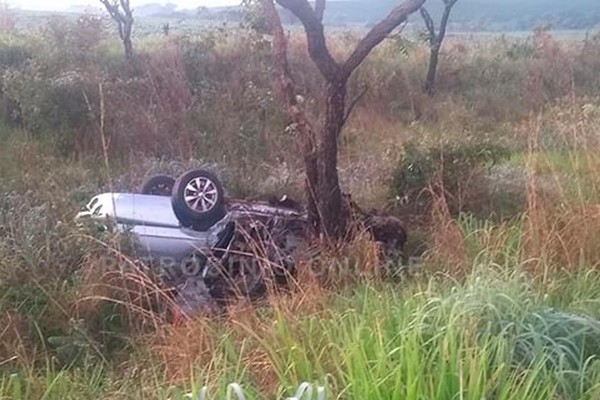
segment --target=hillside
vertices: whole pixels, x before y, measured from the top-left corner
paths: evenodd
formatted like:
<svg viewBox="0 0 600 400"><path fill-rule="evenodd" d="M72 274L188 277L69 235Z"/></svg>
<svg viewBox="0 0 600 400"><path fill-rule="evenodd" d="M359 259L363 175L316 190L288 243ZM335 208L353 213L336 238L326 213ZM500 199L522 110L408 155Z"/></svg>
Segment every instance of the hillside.
<svg viewBox="0 0 600 400"><path fill-rule="evenodd" d="M557 30L588 30L600 25L600 0L575 0L567 2L556 0L507 0L503 1L491 0L459 0L453 13L451 24L451 29L465 31L511 31L530 30L538 26L545 25ZM327 5L325 20L327 24L337 26L357 25L368 26L373 24L384 16L397 4L398 0L330 0ZM200 8L193 10L176 10L165 7L144 7L138 11L145 16L181 18L183 16L194 19L237 22L241 17L241 10L237 7ZM428 0L426 6L434 16L439 16L443 7L442 0ZM284 20L289 21L295 20L288 15Z"/></svg>
<svg viewBox="0 0 600 400"><path fill-rule="evenodd" d="M452 22L456 28L471 30L527 30L542 24L549 24L556 29L590 29L600 23L600 2L593 0L575 0L567 2L556 0L505 0L501 1L489 0L459 0L453 13ZM353 24L358 23L371 24L383 17L397 2L393 0L363 0L347 1L329 1L327 15L327 22L334 24ZM440 14L442 7L442 0L428 0L427 7L434 14Z"/></svg>
<svg viewBox="0 0 600 400"><path fill-rule="evenodd" d="M495 32L518 31L528 31L540 26L546 26L554 30L592 30L600 27L600 0L574 0L567 2L556 0L459 0L453 12L450 24L450 30L475 32L482 31ZM178 9L175 4L162 4L156 3L143 5L135 8L138 32L159 32L165 23L170 23L172 29L185 31L196 27L225 22L236 24L242 20L243 14L241 7L200 7L193 9ZM382 18L397 4L399 0L328 0L325 21L329 26L352 26L367 27L372 25ZM17 19L20 27L38 26L49 13L31 12L20 12ZM428 0L426 6L435 19L439 19L443 6L442 0ZM100 7L74 7L69 10L69 14L94 13L104 13ZM286 23L297 23L297 20L286 11L282 11ZM412 20L422 26L418 15L413 15Z"/></svg>

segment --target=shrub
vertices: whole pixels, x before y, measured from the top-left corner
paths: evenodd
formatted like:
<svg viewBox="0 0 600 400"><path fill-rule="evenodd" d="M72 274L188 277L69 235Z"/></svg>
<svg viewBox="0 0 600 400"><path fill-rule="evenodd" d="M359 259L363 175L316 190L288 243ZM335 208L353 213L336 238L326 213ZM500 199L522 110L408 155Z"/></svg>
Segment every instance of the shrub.
<svg viewBox="0 0 600 400"><path fill-rule="evenodd" d="M563 43L558 42L554 37L544 30L536 29L533 36L535 50L529 63L527 76L525 82L525 98L529 106L534 109L539 109L545 104L550 101L567 95L572 89L574 58L569 56L568 50L572 50L572 48L566 49Z"/></svg>
<svg viewBox="0 0 600 400"><path fill-rule="evenodd" d="M598 73L600 69L600 33L598 33L591 37L587 37L584 42L583 47L574 66L574 80L577 87L582 89L583 93L597 94L600 88L600 77Z"/></svg>
<svg viewBox="0 0 600 400"><path fill-rule="evenodd" d="M2 74L2 98L9 121L18 121L29 131L38 135L53 132L53 137L49 142L67 151L72 149L73 130L86 124L89 112L84 95L97 86L102 64L99 48L103 33L101 21L94 17L82 17L72 22L65 19L52 19L42 30L42 34L38 36L25 36L20 39L21 45L4 44L0 50L0 70ZM62 137L56 134L63 133Z"/></svg>
<svg viewBox="0 0 600 400"><path fill-rule="evenodd" d="M400 208L414 212L423 212L429 209L435 193L445 197L451 213L456 214L462 211L471 211L475 212L481 210L482 204L489 199L489 190L485 184L485 174L496 164L510 155L509 149L499 144L487 141L467 140L469 141L445 143L438 146L428 146L415 141L408 142L404 147L404 151L389 183L390 195Z"/></svg>

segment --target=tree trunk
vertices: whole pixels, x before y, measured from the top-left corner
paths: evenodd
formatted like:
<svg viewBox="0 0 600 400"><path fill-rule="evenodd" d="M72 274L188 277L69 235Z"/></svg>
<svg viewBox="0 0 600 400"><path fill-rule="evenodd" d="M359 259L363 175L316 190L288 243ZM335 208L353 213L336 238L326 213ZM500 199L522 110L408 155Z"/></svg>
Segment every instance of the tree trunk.
<svg viewBox="0 0 600 400"><path fill-rule="evenodd" d="M340 188L337 167L338 140L344 124L346 96L346 81L341 79L327 84L326 97L326 111L324 127L321 133L318 152L318 181L316 186L317 202L317 208L319 213L321 233L328 238L340 238L344 235L347 224L346 216L344 212L342 193Z"/></svg>
<svg viewBox="0 0 600 400"><path fill-rule="evenodd" d="M430 37L430 58L427 76L423 84L423 90L432 97L435 92L436 77L439 60L439 55L441 47L446 35L447 27L452 9L458 0L444 0L445 5L443 14L441 19L439 33L436 34L433 20L430 15L424 7L420 9L422 18L423 18Z"/></svg>
<svg viewBox="0 0 600 400"><path fill-rule="evenodd" d="M129 20L129 18L125 23L123 35L122 40L124 48L125 56L126 59L131 59L133 55L133 46L131 37L132 33L133 25L133 19Z"/></svg>
<svg viewBox="0 0 600 400"><path fill-rule="evenodd" d="M427 76L423 86L424 91L429 95L433 95L435 91L435 82L437 71L438 64L439 60L439 56L440 46L435 44L430 51L430 57Z"/></svg>
<svg viewBox="0 0 600 400"><path fill-rule="evenodd" d="M308 205L308 215L311 226L314 232L319 232L321 225L321 220L317 202L318 196L317 192L318 188L319 176L317 149L315 134L311 127L307 125L304 125L300 128L303 145L303 152L306 180L306 197Z"/></svg>
<svg viewBox="0 0 600 400"><path fill-rule="evenodd" d="M130 37L128 37L123 40L123 41L125 56L126 59L131 59L133 55L133 48L132 41Z"/></svg>

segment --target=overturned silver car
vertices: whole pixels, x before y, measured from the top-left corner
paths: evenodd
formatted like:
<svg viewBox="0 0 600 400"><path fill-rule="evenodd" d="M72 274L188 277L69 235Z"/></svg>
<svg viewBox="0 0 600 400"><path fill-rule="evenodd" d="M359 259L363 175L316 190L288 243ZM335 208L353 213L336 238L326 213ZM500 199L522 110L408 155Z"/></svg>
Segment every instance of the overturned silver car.
<svg viewBox="0 0 600 400"><path fill-rule="evenodd" d="M220 181L214 173L206 170L192 170L175 179L162 175L152 177L142 186L141 193L104 193L93 197L78 215L78 220L89 220L108 228L128 235L132 240L133 257L159 275L163 282L175 289L178 304L189 314L234 296L257 298L264 295L269 283L286 284L295 273L297 262L300 258L311 258L308 214L301 206L287 198L265 202L227 199ZM383 256L392 261L391 266L395 268L398 256L403 257L402 250L407 237L401 222L396 218L362 210L348 198L347 204L355 219L380 245Z"/></svg>
<svg viewBox="0 0 600 400"><path fill-rule="evenodd" d="M157 268L162 279L170 285L178 286L189 280L202 280L206 286L220 292L217 296L227 296L226 282L244 279L244 294L258 293L257 286L261 286L265 266L271 266L274 273L280 277L294 272L293 253L306 237L308 225L307 216L303 209L286 204L285 200L274 202L247 201L226 199L221 182L214 173L206 170L195 170L184 173L176 180L167 176L155 176L144 184L140 193L105 193L94 196L77 216L79 220L90 220L129 235L133 240L135 257Z"/></svg>

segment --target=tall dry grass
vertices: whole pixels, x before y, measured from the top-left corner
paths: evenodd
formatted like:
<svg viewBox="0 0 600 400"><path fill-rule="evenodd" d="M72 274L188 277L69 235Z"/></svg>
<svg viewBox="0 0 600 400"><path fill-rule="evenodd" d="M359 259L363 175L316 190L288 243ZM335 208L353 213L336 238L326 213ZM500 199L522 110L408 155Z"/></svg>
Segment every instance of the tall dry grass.
<svg viewBox="0 0 600 400"><path fill-rule="evenodd" d="M521 140L527 143L527 151L513 156L509 163L512 168L518 168L523 176L519 190L523 192L526 200L523 211L512 220L493 222L467 215L454 219L447 211L447 201L443 196L436 198L431 211L431 247L429 251L430 261L452 275L469 275L474 260L484 259L498 262L496 255L502 255L507 248L525 264L532 277L544 283L552 282L554 276L583 269L597 268L600 262L597 243L599 210L597 203L600 196L598 189L597 134L598 122L596 108L585 98L581 99L573 96L548 107L514 130L516 135L526 135Z"/></svg>

